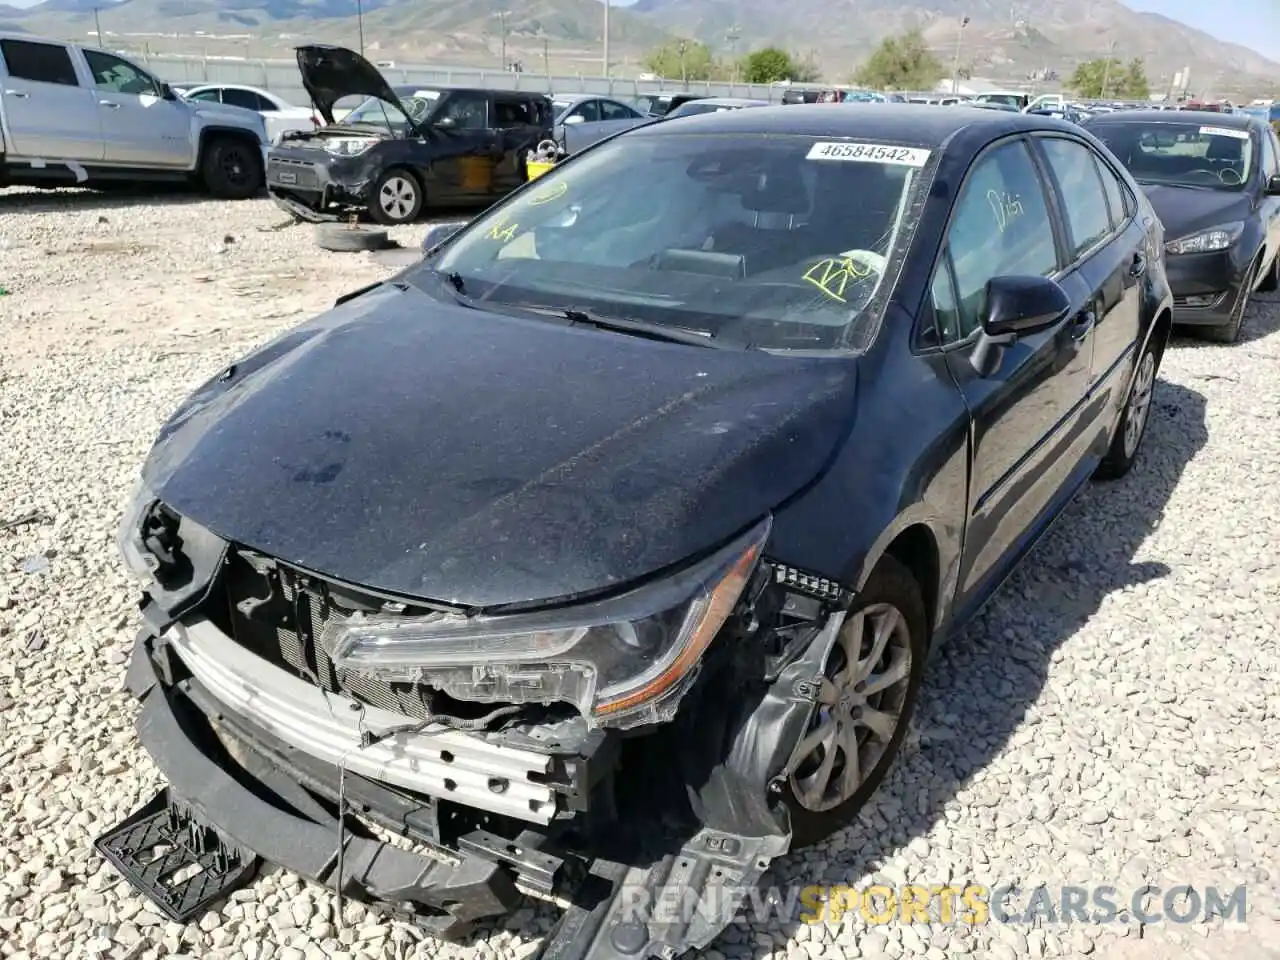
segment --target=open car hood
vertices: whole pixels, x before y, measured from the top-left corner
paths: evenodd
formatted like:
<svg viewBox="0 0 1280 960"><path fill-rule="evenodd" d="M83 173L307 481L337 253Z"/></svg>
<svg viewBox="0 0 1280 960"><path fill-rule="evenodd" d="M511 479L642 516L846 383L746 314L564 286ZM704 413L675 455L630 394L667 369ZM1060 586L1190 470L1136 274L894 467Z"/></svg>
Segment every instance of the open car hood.
<svg viewBox="0 0 1280 960"><path fill-rule="evenodd" d="M317 111L328 125L334 124L333 106L340 99L350 96L374 97L400 108L399 99L382 74L360 54L345 47L321 44L297 46L296 55L302 81ZM417 128L412 118L407 120Z"/></svg>

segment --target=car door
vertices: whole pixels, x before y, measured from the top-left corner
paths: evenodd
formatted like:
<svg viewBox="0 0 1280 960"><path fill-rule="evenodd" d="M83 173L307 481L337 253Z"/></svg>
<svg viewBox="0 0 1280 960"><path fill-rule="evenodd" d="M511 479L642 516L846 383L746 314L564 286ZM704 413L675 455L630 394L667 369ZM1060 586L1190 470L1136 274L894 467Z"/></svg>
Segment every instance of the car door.
<svg viewBox="0 0 1280 960"><path fill-rule="evenodd" d="M536 147L541 129L537 110L527 95L495 93L493 103L493 135L498 151L493 174L492 188L495 196L502 196L521 185L525 179L525 154Z"/></svg>
<svg viewBox="0 0 1280 960"><path fill-rule="evenodd" d="M1268 256L1273 258L1280 255L1280 196L1266 196L1266 187L1270 177L1280 177L1280 140L1273 129L1262 130L1260 158L1263 194L1261 202L1261 213L1268 237Z"/></svg>
<svg viewBox="0 0 1280 960"><path fill-rule="evenodd" d="M1081 426L1096 433L1108 431L1123 402L1136 349L1142 330L1143 278L1150 262L1159 252L1149 249L1147 226L1136 219L1136 202L1105 159L1083 142L1066 137L1038 136L1032 141L1037 144L1062 202L1070 262L1092 292L1090 306L1096 318L1090 388L1095 398L1084 410L1090 421Z"/></svg>
<svg viewBox="0 0 1280 960"><path fill-rule="evenodd" d="M190 165L193 152L190 107L179 99L167 100L163 97L161 84L150 74L121 57L98 50L84 50L83 54L91 75L100 115L105 142L105 161L122 164L162 167L182 167Z"/></svg>
<svg viewBox="0 0 1280 960"><path fill-rule="evenodd" d="M490 125L491 95L483 91L454 90L445 97L432 117L433 127L439 134L431 146L433 156L430 164L427 191L430 200L467 203L486 200L492 195L492 180L498 153Z"/></svg>
<svg viewBox="0 0 1280 960"><path fill-rule="evenodd" d="M1030 532L1073 490L1087 446L1078 435L1075 425L1088 392L1092 342L1086 311L1088 290L1074 273L1065 272L1057 206L1027 141L1016 137L992 145L974 162L961 185L930 290L938 340L971 416L969 501L964 550L957 592L958 606L982 595L992 582L1000 580L1031 539ZM1073 307L1054 327L1024 336L1005 349L999 369L989 376L979 376L969 359L980 332L988 280L1001 275L1040 275L1058 279Z"/></svg>
<svg viewBox="0 0 1280 960"><path fill-rule="evenodd" d="M0 40L0 86L7 136L5 147L10 158L65 159L86 162L100 162L104 156L104 140L94 94L78 74L71 49L63 44L7 38Z"/></svg>

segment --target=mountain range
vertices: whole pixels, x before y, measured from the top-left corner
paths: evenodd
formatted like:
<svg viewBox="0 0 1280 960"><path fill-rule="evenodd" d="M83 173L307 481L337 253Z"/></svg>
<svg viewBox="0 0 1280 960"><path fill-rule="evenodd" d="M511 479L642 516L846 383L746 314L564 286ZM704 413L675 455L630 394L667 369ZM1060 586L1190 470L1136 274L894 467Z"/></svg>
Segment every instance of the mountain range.
<svg viewBox="0 0 1280 960"><path fill-rule="evenodd" d="M1176 72L1190 67L1192 91L1218 96L1271 94L1280 84L1280 64L1246 47L1221 41L1164 16L1135 11L1116 0L789 0L784 6L772 0L640 0L610 11L611 60L636 70L646 51L675 36L697 39L724 56L775 43L813 60L829 80L843 80L884 37L917 27L948 68L957 54L964 73L1013 81L1053 72L1066 78L1079 62L1097 57L1143 58L1154 90L1166 89ZM302 38L352 43L357 0L48 0L23 10L0 2L0 29L82 39L92 33L95 6L110 45L132 47L144 36L150 49L160 52L198 37L201 51L210 53L231 34L242 44L250 37L258 57L267 46L280 55ZM595 59L597 72L604 16L597 0L361 0L365 41L380 59L488 64L501 43L511 56L539 58L550 49L559 61Z"/></svg>

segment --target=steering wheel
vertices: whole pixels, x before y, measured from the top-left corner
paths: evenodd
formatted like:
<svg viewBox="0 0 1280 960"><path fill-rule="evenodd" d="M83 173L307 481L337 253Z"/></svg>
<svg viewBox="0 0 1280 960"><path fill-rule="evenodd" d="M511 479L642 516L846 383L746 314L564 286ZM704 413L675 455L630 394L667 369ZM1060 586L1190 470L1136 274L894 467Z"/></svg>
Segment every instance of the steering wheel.
<svg viewBox="0 0 1280 960"><path fill-rule="evenodd" d="M1183 176L1190 177L1199 175L1204 177L1222 182L1219 172L1215 170L1206 168L1201 168L1187 171Z"/></svg>
<svg viewBox="0 0 1280 960"><path fill-rule="evenodd" d="M1239 172L1231 167L1225 167L1216 173L1224 185L1229 186L1237 186L1243 183L1243 178Z"/></svg>

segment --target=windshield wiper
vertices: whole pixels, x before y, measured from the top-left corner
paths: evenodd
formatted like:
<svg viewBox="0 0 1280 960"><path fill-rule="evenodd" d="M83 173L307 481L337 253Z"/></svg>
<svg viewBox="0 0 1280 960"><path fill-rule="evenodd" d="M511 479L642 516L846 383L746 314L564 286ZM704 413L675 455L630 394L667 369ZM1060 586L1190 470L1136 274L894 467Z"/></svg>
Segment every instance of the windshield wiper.
<svg viewBox="0 0 1280 960"><path fill-rule="evenodd" d="M626 318L605 317L595 313L577 308L552 308L520 305L522 310L561 317L572 326L586 326L656 340L703 347L713 347L714 332L648 323Z"/></svg>

